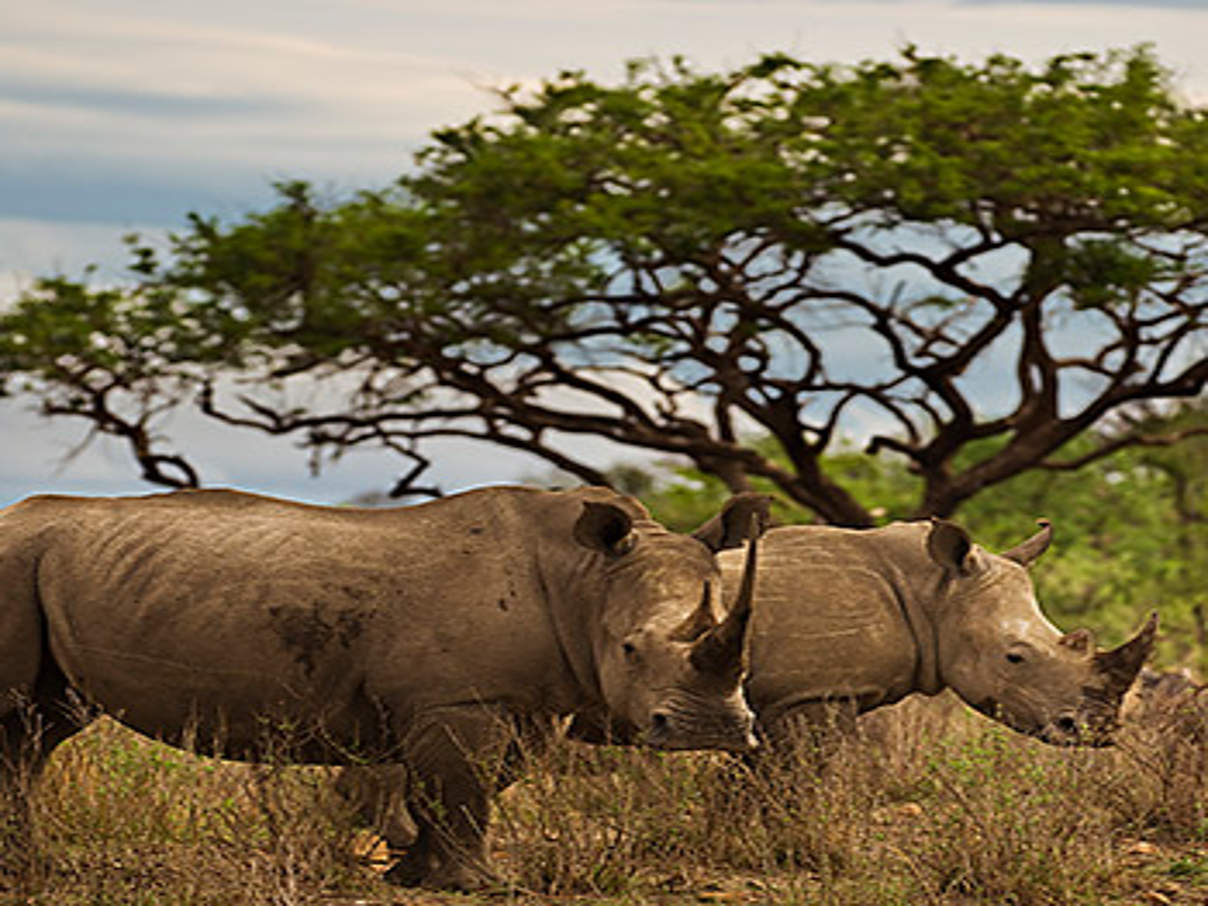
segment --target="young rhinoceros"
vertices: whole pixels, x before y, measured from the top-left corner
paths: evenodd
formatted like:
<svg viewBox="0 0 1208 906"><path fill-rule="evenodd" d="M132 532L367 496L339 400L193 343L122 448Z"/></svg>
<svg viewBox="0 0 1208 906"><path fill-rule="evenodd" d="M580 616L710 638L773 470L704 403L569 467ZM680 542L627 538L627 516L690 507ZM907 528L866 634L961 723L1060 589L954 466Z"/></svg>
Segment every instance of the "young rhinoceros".
<svg viewBox="0 0 1208 906"><path fill-rule="evenodd" d="M999 556L974 544L964 530L951 522L933 519L862 531L810 525L774 528L761 538L755 613L750 630L750 669L745 691L761 726L773 742L798 722L816 723L837 705L853 716L917 692L931 695L949 686L969 705L1017 730L1054 744L1107 744L1116 725L1120 702L1153 647L1156 613L1134 639L1111 651L1096 651L1091 633L1083 628L1063 635L1040 612L1027 568L1051 543L1051 526L1046 522L1035 536ZM741 550L720 555L728 589L739 587Z"/></svg>
<svg viewBox="0 0 1208 906"><path fill-rule="evenodd" d="M521 488L487 488L412 507L384 510L315 507L230 491L191 491L135 498L36 497L0 512L0 756L10 771L29 748L43 757L80 727L63 705L74 694L140 732L175 743L216 741L225 756L252 760L264 755L264 727L297 727L290 756L301 762L338 763L353 755L404 763L418 838L391 876L400 883L472 888L489 877L484 842L489 792L479 761L515 753L513 730L550 727L554 715L601 707L638 728L645 742L665 747L745 750L753 744L752 715L741 695L749 592L720 623L711 614L722 583L713 550L695 538L669 533L634 500L600 488L557 493ZM726 509L723 545L742 542L747 519L741 503Z"/></svg>

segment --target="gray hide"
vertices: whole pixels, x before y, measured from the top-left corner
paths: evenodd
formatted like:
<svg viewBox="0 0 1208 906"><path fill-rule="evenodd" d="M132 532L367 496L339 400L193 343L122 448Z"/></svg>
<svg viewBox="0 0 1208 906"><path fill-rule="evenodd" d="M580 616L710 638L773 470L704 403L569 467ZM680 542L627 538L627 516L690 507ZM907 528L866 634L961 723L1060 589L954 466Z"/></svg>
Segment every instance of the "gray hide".
<svg viewBox="0 0 1208 906"><path fill-rule="evenodd" d="M294 761L338 763L352 756L405 764L418 839L391 877L400 883L472 888L489 878L484 845L488 795L482 762L506 784L522 738L542 737L554 715L601 707L639 730L645 740L662 747L748 749L753 720L740 691L749 597L721 623L711 617L721 597L716 559L705 543L665 531L636 501L599 488L557 493L520 488L488 488L418 506L387 510L321 508L229 491L193 491L134 498L36 497L0 512L0 723L7 762L27 745L28 714L18 704L31 701L43 725L41 756L81 727L61 704L73 693L142 733L244 759L263 757L267 737L292 727L289 738L268 740Z"/></svg>
<svg viewBox="0 0 1208 906"><path fill-rule="evenodd" d="M897 523L872 531L813 526L789 526L772 529L761 539L755 612L750 631L750 671L745 690L761 726L774 739L798 721L817 722L834 704L858 714L918 692L931 695L948 686L972 706L1022 732L1055 744L1106 744L1116 726L1120 702L1153 645L1156 615L1132 641L1111 652L1097 652L1089 630L1061 634L1040 612L1026 567L1047 548L1052 532L1047 524L1032 538L1001 556L983 550L952 522ZM729 551L720 556L728 590L739 586L742 551Z"/></svg>

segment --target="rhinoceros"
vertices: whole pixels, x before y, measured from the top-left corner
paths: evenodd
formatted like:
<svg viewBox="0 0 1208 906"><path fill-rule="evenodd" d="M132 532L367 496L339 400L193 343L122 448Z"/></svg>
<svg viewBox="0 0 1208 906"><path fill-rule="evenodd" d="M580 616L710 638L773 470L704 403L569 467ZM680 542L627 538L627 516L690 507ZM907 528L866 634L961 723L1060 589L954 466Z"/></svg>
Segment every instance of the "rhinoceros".
<svg viewBox="0 0 1208 906"><path fill-rule="evenodd" d="M384 510L318 507L221 489L121 498L35 497L0 512L0 721L6 765L36 741L42 757L82 726L63 704L73 697L147 735L249 761L263 756L266 728L293 727L289 758L304 763L339 763L350 758L394 761L408 768L409 805L420 835L389 879L435 887L475 887L490 878L484 845L490 791L477 760L515 753L515 734L553 723L547 716L600 707L638 729L643 741L661 747L745 750L753 744L752 715L740 691L751 594L735 602L723 621L714 618L721 582L714 551L700 540L666 531L637 501L603 489L553 492L513 487L481 489L412 507ZM713 547L739 544L747 533L742 501L720 516L728 528Z"/></svg>
<svg viewBox="0 0 1208 906"><path fill-rule="evenodd" d="M938 520L894 523L871 531L818 526L786 526L772 529L761 539L756 608L750 631L750 667L745 689L763 731L773 739L797 722L817 722L827 709L844 708L852 715L897 701L914 692L933 695L948 687L972 707L1021 732L1053 744L1107 744L1116 725L1121 700L1153 647L1158 617L1154 613L1134 638L1111 651L1097 651L1092 633L1086 628L1063 634L1040 611L1027 568L1049 547L1053 528L1047 521L1027 540L998 556L973 543L966 531L953 522ZM728 587L738 587L741 550L720 555Z"/></svg>

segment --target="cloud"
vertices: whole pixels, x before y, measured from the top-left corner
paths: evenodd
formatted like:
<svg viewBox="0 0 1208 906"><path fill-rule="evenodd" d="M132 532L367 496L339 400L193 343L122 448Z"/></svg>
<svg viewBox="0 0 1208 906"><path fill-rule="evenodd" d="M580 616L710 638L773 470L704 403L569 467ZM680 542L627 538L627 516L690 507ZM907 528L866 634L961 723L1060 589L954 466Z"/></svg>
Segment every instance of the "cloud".
<svg viewBox="0 0 1208 906"><path fill-rule="evenodd" d="M0 165L0 218L13 221L113 224L126 226L117 236L139 223L155 230L183 225L187 211L229 214L243 212L270 202L272 195L270 181L264 174L253 172L226 174L202 167L192 172L181 172L153 166L139 169L136 161L98 157L85 164L73 158L57 156L9 155ZM60 254L77 257L70 249L61 249ZM7 253L0 249L0 268Z"/></svg>
<svg viewBox="0 0 1208 906"><path fill-rule="evenodd" d="M491 102L481 86L496 81L461 59L413 52L352 37L335 21L320 35L297 34L293 13L258 28L228 25L213 8L176 20L154 7L134 17L96 13L83 4L66 10L21 9L0 38L0 131L5 137L5 155L0 167L0 216L75 220L177 223L187 210L218 207L221 214L241 198L240 213L269 197L273 179L306 178L322 183L337 180L342 188L387 182L410 164L410 156L435 126L467 118Z"/></svg>
<svg viewBox="0 0 1208 906"><path fill-rule="evenodd" d="M0 218L0 308L32 285L37 276L61 275L71 277L81 277L85 266L98 265L98 277L107 281L118 279L124 275L124 268L128 258L121 238L129 232L141 232L152 236L157 235L154 227L133 222L119 223L57 222L40 219ZM6 189L0 173L0 193Z"/></svg>
<svg viewBox="0 0 1208 906"><path fill-rule="evenodd" d="M1160 7L1208 11L1208 0L955 0L959 5L970 6L987 6L1021 4L1051 5L1110 6L1125 6L1146 9Z"/></svg>
<svg viewBox="0 0 1208 906"><path fill-rule="evenodd" d="M288 115L296 112L301 105L296 99L276 98L269 96L216 94L99 88L71 83L43 82L28 78L0 75L0 96L12 102L42 106L79 108L94 112L101 111L150 117L173 119L205 117L212 118L241 118Z"/></svg>

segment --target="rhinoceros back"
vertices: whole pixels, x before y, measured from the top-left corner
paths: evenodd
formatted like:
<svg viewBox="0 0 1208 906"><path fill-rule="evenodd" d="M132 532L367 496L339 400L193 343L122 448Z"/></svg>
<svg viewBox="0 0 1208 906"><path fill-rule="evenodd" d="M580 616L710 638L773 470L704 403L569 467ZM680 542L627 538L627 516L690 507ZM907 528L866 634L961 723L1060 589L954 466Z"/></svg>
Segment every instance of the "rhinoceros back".
<svg viewBox="0 0 1208 906"><path fill-rule="evenodd" d="M154 735L180 725L182 713L222 714L225 730L237 737L256 732L255 723L264 713L319 713L331 735L370 738L384 719L376 702L386 699L421 707L445 700L502 700L520 688L553 695L534 675L555 683L561 661L553 646L544 596L531 558L521 556L532 529L522 514L537 498L494 490L419 507L374 511L313 507L233 492L203 491L120 499L50 499L32 503L23 519L39 533L36 592L47 621L50 651L73 685L137 728Z"/></svg>

